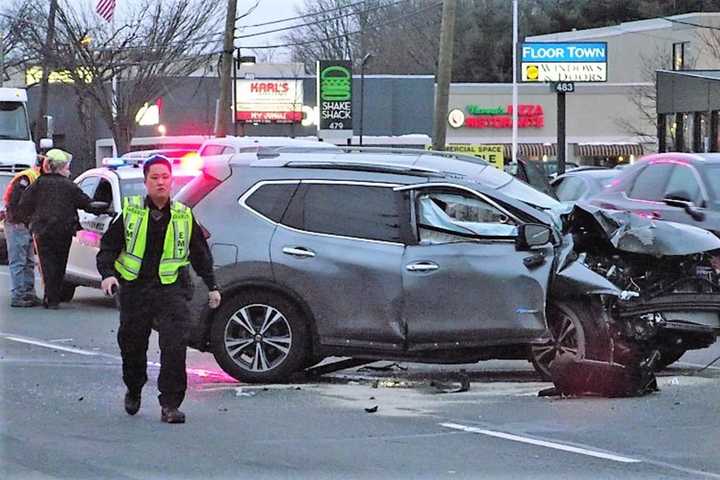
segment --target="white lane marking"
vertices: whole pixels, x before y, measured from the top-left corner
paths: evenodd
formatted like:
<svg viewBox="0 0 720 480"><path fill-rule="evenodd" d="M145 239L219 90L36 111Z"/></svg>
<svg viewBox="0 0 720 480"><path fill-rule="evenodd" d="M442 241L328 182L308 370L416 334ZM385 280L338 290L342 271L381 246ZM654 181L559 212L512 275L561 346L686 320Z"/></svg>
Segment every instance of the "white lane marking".
<svg viewBox="0 0 720 480"><path fill-rule="evenodd" d="M75 348L62 346L37 339L10 334L0 333L0 337L9 340L51 349L88 356L97 356L122 361L122 357L118 356L96 351L91 351ZM191 374L201 377L211 377L221 375L228 378L231 378L223 372L219 372L198 368L191 368L187 367L186 371ZM148 367L160 368L160 363L151 361L147 361ZM62 339L53 341L62 341Z"/></svg>
<svg viewBox="0 0 720 480"><path fill-rule="evenodd" d="M46 348L89 356L97 356L101 353L69 347L66 347L55 344L33 339L12 335L4 334L0 333L0 338L4 338L8 340L15 341L21 343L29 344Z"/></svg>
<svg viewBox="0 0 720 480"><path fill-rule="evenodd" d="M575 447L563 444L541 440L500 432L473 427L452 423L440 423L441 426L462 431L490 436L503 439L545 447L563 451L585 455L608 460L624 463L640 463L642 460L622 456L583 448Z"/></svg>
<svg viewBox="0 0 720 480"><path fill-rule="evenodd" d="M73 339L71 338L62 338L60 339L55 339L49 340L49 342L54 343L61 343L73 341Z"/></svg>
<svg viewBox="0 0 720 480"><path fill-rule="evenodd" d="M9 272L1 271L0 270L0 275L6 276L10 276L10 273Z"/></svg>
<svg viewBox="0 0 720 480"><path fill-rule="evenodd" d="M712 366L706 367L706 365L697 364L693 363L685 362L676 362L675 365L688 366L693 367L710 369L715 370L720 370L720 367L716 366Z"/></svg>

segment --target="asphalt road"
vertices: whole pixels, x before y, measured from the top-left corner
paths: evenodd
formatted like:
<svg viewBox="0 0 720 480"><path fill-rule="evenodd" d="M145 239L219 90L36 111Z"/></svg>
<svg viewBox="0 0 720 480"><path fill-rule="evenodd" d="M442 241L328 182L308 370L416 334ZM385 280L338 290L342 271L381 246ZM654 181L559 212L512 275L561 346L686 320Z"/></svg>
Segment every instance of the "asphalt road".
<svg viewBox="0 0 720 480"><path fill-rule="evenodd" d="M694 371L720 354L720 347L689 353L659 378L661 392L640 398L620 399L586 398L539 398L536 393L550 384L538 382L527 362L491 362L457 367L405 364L379 372L355 368L292 385L264 386L241 385L222 373L210 355L190 350L188 358L189 390L183 409L189 417L186 425L161 424L156 389L158 352L155 335L151 338L149 377L140 414L129 418L122 409L123 393L119 355L115 340L117 314L111 302L96 291L80 288L74 302L57 311L9 308L7 267L1 266L0 277L0 479L222 479L237 478L274 479L455 478L612 479L720 478L720 406L720 367L711 367L700 373ZM445 382L453 388L459 368L466 369L472 380L469 392L443 393L431 383Z"/></svg>

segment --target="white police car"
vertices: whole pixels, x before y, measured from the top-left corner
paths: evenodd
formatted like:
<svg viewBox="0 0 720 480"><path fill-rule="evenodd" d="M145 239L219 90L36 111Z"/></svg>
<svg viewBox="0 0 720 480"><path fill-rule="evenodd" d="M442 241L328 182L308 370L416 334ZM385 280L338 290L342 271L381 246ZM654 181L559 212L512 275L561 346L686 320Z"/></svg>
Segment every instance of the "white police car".
<svg viewBox="0 0 720 480"><path fill-rule="evenodd" d="M75 182L93 201L101 201L110 204L108 213L96 215L78 209L78 214L81 228L73 238L68 259L61 301L71 301L77 286L100 288L101 278L96 266L96 257L102 236L116 216L121 212L122 202L125 197L136 195L146 195L142 166L144 158L134 159L103 159L103 167L89 170L78 176ZM179 159L173 159L173 194L201 173L202 161L196 154Z"/></svg>

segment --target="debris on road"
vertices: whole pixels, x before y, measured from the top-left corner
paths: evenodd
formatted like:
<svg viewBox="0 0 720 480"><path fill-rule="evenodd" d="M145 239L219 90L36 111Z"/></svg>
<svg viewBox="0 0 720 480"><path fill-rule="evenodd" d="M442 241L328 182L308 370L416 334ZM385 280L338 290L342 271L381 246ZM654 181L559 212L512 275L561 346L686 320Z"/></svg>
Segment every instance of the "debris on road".
<svg viewBox="0 0 720 480"><path fill-rule="evenodd" d="M385 365L379 366L368 365L358 368L358 372L370 371L375 372L387 372L396 370L407 371L408 367L403 366L396 362Z"/></svg>
<svg viewBox="0 0 720 480"><path fill-rule="evenodd" d="M242 387L239 387L235 389L235 396L238 397L252 397L256 395L256 392L252 391L244 391Z"/></svg>
<svg viewBox="0 0 720 480"><path fill-rule="evenodd" d="M647 363L643 363L635 367L622 365L617 363L577 358L573 354L565 353L557 357L550 365L550 370L554 387L540 391L537 396L579 396L583 395L602 396L611 398L640 396L659 391L653 369L654 363L653 358Z"/></svg>
<svg viewBox="0 0 720 480"><path fill-rule="evenodd" d="M378 406L376 405L372 407L365 408L365 411L368 413L376 413L378 410Z"/></svg>

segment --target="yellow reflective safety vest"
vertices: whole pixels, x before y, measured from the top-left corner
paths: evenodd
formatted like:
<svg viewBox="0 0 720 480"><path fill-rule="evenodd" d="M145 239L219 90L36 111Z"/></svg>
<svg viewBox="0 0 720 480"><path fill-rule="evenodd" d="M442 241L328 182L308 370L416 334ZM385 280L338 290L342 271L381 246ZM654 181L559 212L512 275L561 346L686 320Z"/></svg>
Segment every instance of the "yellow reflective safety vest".
<svg viewBox="0 0 720 480"><path fill-rule="evenodd" d="M144 205L144 196L133 196L124 198L123 205L123 216L125 240L125 247L115 262L114 267L124 280L130 281L137 280L146 248L149 208ZM170 206L171 216L166 232L163 246L163 250L159 266L159 275L161 284L166 285L174 283L177 279L179 269L189 264L189 244L192 231L193 218L190 208L178 202L172 201Z"/></svg>
<svg viewBox="0 0 720 480"><path fill-rule="evenodd" d="M15 175L9 183L6 188L3 195L3 201L6 205L10 202L11 192L15 183L24 176L27 176L31 184L35 182L40 176L39 169L35 168L30 168L22 171Z"/></svg>

